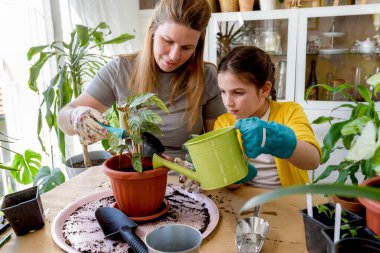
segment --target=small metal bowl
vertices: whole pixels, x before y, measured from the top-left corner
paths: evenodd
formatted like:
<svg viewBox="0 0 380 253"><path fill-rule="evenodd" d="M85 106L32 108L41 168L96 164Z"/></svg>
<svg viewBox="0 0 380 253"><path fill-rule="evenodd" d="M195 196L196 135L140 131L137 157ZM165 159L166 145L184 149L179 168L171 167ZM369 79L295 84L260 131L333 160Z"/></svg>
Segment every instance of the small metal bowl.
<svg viewBox="0 0 380 253"><path fill-rule="evenodd" d="M265 220L259 217L250 217L246 218L240 219L237 225L236 230L236 244L238 252L243 253L256 253L260 252L266 237L267 233L269 229L269 223Z"/></svg>

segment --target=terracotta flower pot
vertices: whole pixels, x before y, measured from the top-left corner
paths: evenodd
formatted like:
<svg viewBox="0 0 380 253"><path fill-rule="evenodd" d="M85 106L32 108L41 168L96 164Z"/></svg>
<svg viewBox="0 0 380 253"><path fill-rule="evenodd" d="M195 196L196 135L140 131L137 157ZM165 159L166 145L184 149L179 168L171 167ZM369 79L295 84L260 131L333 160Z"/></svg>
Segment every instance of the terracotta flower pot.
<svg viewBox="0 0 380 253"><path fill-rule="evenodd" d="M365 207L355 198L356 199L352 199L344 198L339 196L333 195L332 198L335 204L340 203L343 209L350 211L364 217L365 213Z"/></svg>
<svg viewBox="0 0 380 253"><path fill-rule="evenodd" d="M137 172L127 172L123 170L132 168L131 161L128 156L123 155L121 156L115 156L106 160L103 166L104 173L110 177L112 189L119 209L131 217L141 217L154 214L162 205L164 198L166 189L168 168L163 167L152 170L145 171L141 173ZM143 167L151 167L152 163L151 158L143 158Z"/></svg>
<svg viewBox="0 0 380 253"><path fill-rule="evenodd" d="M380 202L372 200L362 198L358 198L359 202L363 204L365 206L366 210L366 217L367 227L368 227L376 234L380 234ZM376 187L380 188L380 176L372 178L363 181L360 185L365 186L369 186Z"/></svg>

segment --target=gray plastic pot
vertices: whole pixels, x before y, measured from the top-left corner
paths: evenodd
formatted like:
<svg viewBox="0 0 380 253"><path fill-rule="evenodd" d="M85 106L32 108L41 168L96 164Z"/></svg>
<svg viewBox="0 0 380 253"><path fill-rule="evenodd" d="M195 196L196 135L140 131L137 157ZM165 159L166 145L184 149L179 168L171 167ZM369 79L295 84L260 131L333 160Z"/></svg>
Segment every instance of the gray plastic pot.
<svg viewBox="0 0 380 253"><path fill-rule="evenodd" d="M83 154L79 154L79 155L74 156L69 159L65 161L66 170L68 177L71 178L85 171L88 168L73 168L72 165L73 164L80 162L83 162ZM90 161L91 160L96 160L103 159L105 160L113 156L108 152L103 150L99 150L101 151L93 151L89 152Z"/></svg>
<svg viewBox="0 0 380 253"><path fill-rule="evenodd" d="M21 236L26 234L30 231L37 230L41 229L44 225L44 213L43 208L37 186L36 186L23 190L4 196L4 199L0 209L4 214L17 236Z"/></svg>

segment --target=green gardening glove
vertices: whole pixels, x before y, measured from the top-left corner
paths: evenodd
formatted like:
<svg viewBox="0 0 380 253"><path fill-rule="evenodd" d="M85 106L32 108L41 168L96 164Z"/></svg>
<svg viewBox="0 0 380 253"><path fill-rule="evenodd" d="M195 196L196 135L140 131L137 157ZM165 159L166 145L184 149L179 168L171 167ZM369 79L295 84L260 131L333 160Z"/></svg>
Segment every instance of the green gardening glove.
<svg viewBox="0 0 380 253"><path fill-rule="evenodd" d="M251 158L255 158L263 153L272 155L278 158L286 159L292 155L296 147L297 143L296 135L292 129L279 123L273 122L268 123L256 117L252 117L250 118L240 119L235 122L235 127L239 129L242 135L242 139L246 155Z"/></svg>

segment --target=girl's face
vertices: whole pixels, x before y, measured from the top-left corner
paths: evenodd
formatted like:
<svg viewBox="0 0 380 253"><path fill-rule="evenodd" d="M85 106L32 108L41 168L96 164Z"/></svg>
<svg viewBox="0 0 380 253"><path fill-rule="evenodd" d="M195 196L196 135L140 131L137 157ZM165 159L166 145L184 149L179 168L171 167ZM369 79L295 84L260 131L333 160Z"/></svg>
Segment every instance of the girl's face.
<svg viewBox="0 0 380 253"><path fill-rule="evenodd" d="M153 52L155 60L158 65L162 71L167 72L171 72L175 70L184 64L193 54L195 50L199 40L201 33L197 31L186 26L170 22L167 22L163 24L158 26L153 36Z"/></svg>
<svg viewBox="0 0 380 253"><path fill-rule="evenodd" d="M266 102L266 98L269 94L271 87L271 82L267 82L262 89L257 89L255 85L248 82L240 79L235 75L227 71L218 74L218 85L221 92L223 102L229 113L230 113L237 119L247 118L251 117L256 116L260 118L266 113L268 106Z"/></svg>

